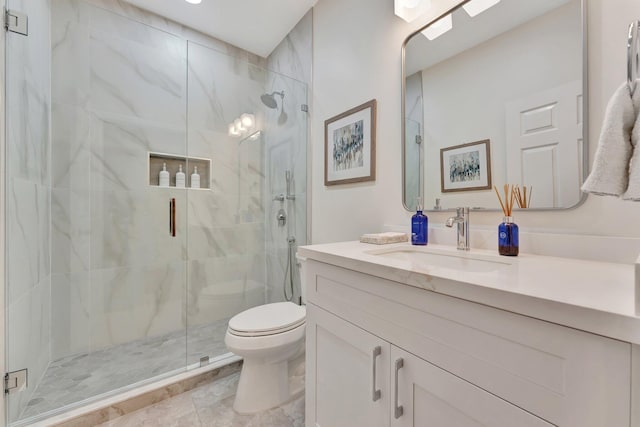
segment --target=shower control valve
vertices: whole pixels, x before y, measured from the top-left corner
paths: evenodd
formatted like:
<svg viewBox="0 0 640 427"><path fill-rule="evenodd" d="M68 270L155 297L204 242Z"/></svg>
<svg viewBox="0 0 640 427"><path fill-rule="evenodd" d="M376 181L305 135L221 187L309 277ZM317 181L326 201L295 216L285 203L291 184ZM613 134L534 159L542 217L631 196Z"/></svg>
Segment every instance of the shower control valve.
<svg viewBox="0 0 640 427"><path fill-rule="evenodd" d="M284 210L282 209L280 209L277 214L276 217L278 224L281 227L285 226L286 222L286 214Z"/></svg>

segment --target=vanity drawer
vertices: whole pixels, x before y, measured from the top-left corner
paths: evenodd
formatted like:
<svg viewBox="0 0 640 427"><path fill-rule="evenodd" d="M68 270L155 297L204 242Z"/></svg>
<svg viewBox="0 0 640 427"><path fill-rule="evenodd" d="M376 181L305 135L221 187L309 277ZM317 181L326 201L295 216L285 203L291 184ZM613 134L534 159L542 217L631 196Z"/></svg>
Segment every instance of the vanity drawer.
<svg viewBox="0 0 640 427"><path fill-rule="evenodd" d="M554 324L353 271L309 260L306 265L308 301L315 304L405 350L556 425L567 426L628 426L630 409L630 344ZM432 285L437 289L439 279L434 279Z"/></svg>

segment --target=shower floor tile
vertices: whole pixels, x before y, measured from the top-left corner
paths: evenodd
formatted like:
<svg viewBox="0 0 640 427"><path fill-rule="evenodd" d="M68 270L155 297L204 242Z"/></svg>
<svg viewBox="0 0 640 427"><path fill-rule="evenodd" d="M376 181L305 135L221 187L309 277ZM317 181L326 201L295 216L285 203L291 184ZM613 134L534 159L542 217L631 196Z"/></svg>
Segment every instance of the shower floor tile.
<svg viewBox="0 0 640 427"><path fill-rule="evenodd" d="M166 426L187 427L304 427L304 394L297 398L279 407L259 413L250 415L239 415L232 408L239 377L239 372L227 377L189 391L100 425L102 427Z"/></svg>
<svg viewBox="0 0 640 427"><path fill-rule="evenodd" d="M227 327L228 319L223 319L213 323L189 328L188 341L184 330L169 334L136 341L89 353L75 355L60 359L51 363L19 419L25 419L106 393L166 373L183 368L199 361L202 356L216 357L228 352L224 343L224 337Z"/></svg>

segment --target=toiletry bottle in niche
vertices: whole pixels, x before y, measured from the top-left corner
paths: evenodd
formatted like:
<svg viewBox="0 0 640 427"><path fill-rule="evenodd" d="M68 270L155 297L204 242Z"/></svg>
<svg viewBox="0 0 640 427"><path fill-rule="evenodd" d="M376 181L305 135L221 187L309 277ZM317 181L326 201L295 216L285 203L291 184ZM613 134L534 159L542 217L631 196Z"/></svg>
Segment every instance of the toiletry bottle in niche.
<svg viewBox="0 0 640 427"><path fill-rule="evenodd" d="M185 188L185 181L186 179L185 174L182 170L182 165L179 165L179 170L176 174L176 187L181 188Z"/></svg>
<svg viewBox="0 0 640 427"><path fill-rule="evenodd" d="M500 255L509 256L517 256L519 252L519 230L518 225L513 222L513 217L509 216L505 216L502 223L498 226L499 253Z"/></svg>
<svg viewBox="0 0 640 427"><path fill-rule="evenodd" d="M191 184L191 188L200 188L200 176L198 173L198 167L196 166L194 166L194 171L191 175L191 179L190 184Z"/></svg>
<svg viewBox="0 0 640 427"><path fill-rule="evenodd" d="M422 210L423 210L421 197L417 197L417 210L416 214L412 216L411 225L411 241L413 245L427 245L428 241L428 220L427 216L423 214Z"/></svg>
<svg viewBox="0 0 640 427"><path fill-rule="evenodd" d="M170 183L170 177L169 173L166 168L166 163L167 162L163 163L163 167L159 174L159 186L162 187L169 187Z"/></svg>

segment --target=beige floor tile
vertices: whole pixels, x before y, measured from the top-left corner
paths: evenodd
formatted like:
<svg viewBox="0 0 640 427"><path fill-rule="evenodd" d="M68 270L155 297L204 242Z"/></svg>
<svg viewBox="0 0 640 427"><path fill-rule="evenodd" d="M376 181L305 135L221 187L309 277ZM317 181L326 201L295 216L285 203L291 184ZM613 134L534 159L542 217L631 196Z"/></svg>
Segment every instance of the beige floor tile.
<svg viewBox="0 0 640 427"><path fill-rule="evenodd" d="M102 425L102 427L136 427L141 426L184 427L304 427L304 395L277 408L251 415L239 415L232 409L239 377L239 373L234 374L129 414Z"/></svg>

